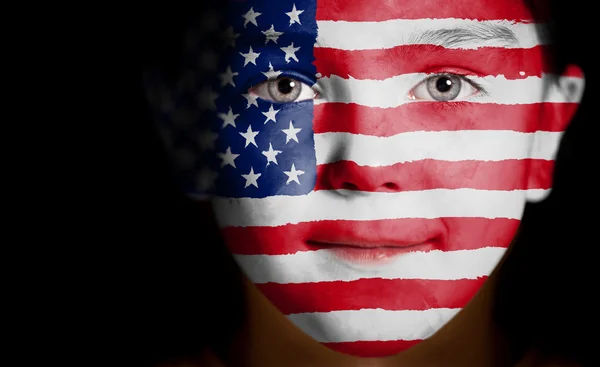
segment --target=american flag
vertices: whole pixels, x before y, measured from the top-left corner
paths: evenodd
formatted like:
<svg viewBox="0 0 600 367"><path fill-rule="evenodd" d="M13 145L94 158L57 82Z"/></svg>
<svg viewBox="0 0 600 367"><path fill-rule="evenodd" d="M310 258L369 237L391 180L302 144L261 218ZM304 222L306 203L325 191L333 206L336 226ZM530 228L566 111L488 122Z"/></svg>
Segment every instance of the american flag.
<svg viewBox="0 0 600 367"><path fill-rule="evenodd" d="M503 255L519 224L526 199L542 198L550 187L554 155L569 116L577 108L552 83L549 65L545 60L546 41L521 0L490 3L486 6L473 6L471 0L437 1L371 1L257 0L230 3L224 41L229 53L212 90L200 90L200 103L216 113L211 127L199 123L201 135L189 134L191 155L212 158L191 165L199 176L185 187L193 195L215 194L214 208L227 244L239 265L256 285L296 326L318 341L336 350L360 356L384 356L402 351L435 333L471 299ZM392 267L370 273L339 266L327 251L296 240L331 232L349 236L360 233L383 240L429 232L441 233L443 246L430 251L412 252L399 257ZM446 64L458 68L486 91L471 99L454 102L418 101L401 98L430 73L439 73ZM277 77L290 77L322 91L320 98L285 104L265 100L248 93L249 87ZM565 80L582 84L581 75L573 75Z"/></svg>

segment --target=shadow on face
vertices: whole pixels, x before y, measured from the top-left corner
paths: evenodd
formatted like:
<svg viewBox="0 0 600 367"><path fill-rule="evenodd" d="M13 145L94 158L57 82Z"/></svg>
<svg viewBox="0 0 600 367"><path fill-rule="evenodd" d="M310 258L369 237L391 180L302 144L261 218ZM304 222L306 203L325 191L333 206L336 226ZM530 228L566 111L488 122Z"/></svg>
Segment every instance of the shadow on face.
<svg viewBox="0 0 600 367"><path fill-rule="evenodd" d="M380 356L395 354L431 336L471 300L504 254L518 228L527 200L539 200L549 193L554 160L560 138L576 108L583 84L580 71L574 67L555 78L545 57L546 41L535 24L521 21L532 17L522 2L496 8L449 6L435 1L417 6L411 2L380 5L365 13L362 1L326 4L311 1L281 2L258 1L229 3L218 78L198 89L197 58L191 55L190 72L175 90L166 89L166 133L178 159L185 190L197 197L210 193L215 216L225 245L247 277L298 329L332 349L360 356ZM206 56L200 64L213 66Z"/></svg>

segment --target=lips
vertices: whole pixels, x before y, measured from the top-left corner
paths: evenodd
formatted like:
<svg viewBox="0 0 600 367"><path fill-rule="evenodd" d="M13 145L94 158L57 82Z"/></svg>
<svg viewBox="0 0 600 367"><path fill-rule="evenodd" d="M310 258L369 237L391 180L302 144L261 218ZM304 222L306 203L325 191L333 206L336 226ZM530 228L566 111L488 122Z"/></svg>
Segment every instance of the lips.
<svg viewBox="0 0 600 367"><path fill-rule="evenodd" d="M359 246L348 245L343 243L329 244L324 244L317 242L312 243L317 246L322 244L324 249L326 249L342 260L349 263L357 265L371 265L386 264L390 262L398 256L409 252L418 251L428 251L434 248L434 244L429 242L419 243L401 247L388 246L376 247L366 247L371 244L362 244Z"/></svg>
<svg viewBox="0 0 600 367"><path fill-rule="evenodd" d="M330 223L321 227L317 226L306 242L308 246L315 250L320 249L325 249L346 263L357 265L380 265L388 263L398 256L415 251L427 251L444 248L444 229L442 223L432 223L431 225L418 227L393 225L393 223L369 222L345 222L341 221L334 224Z"/></svg>

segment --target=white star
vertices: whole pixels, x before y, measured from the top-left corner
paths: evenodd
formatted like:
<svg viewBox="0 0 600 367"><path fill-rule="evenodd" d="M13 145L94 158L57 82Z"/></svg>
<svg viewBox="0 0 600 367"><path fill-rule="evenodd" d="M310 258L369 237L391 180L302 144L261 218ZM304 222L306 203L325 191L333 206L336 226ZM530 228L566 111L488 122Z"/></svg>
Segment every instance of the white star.
<svg viewBox="0 0 600 367"><path fill-rule="evenodd" d="M230 47L235 48L235 41L240 35L239 33L235 33L233 27L231 26L227 28L222 36L225 42L225 47Z"/></svg>
<svg viewBox="0 0 600 367"><path fill-rule="evenodd" d="M247 109L251 107L250 106L254 105L254 106L258 107L257 100L258 96L248 93L244 94L241 95L247 100Z"/></svg>
<svg viewBox="0 0 600 367"><path fill-rule="evenodd" d="M240 55L244 57L244 66L245 66L249 63L256 65L256 60L260 54L261 53L255 53L252 48L251 45L248 52L249 53L244 54L240 52Z"/></svg>
<svg viewBox="0 0 600 367"><path fill-rule="evenodd" d="M277 153L278 154L283 152L278 150L273 150L271 143L269 143L269 150L267 151L263 151L262 153L267 159L267 166L272 162L276 164L278 164L276 157Z"/></svg>
<svg viewBox="0 0 600 367"><path fill-rule="evenodd" d="M258 12L254 12L253 7L244 15L241 16L245 19L243 20L245 20L243 25L245 29L246 27L249 22L255 25L255 26L259 26L257 24L256 18L262 14Z"/></svg>
<svg viewBox="0 0 600 367"><path fill-rule="evenodd" d="M215 149L215 143L218 137L218 134L213 132L209 130L206 130L201 133L200 134L198 139L199 143L200 146L203 151Z"/></svg>
<svg viewBox="0 0 600 367"><path fill-rule="evenodd" d="M186 129L192 126L197 119L198 118L197 111L194 110L188 107L183 107L183 106L175 110L171 116L171 120L174 128L181 129Z"/></svg>
<svg viewBox="0 0 600 367"><path fill-rule="evenodd" d="M300 184L298 177L300 175L304 174L305 172L301 170L296 170L294 165L293 163L290 171L284 171L284 172L288 177L287 182L286 180L286 185L294 181L299 184Z"/></svg>
<svg viewBox="0 0 600 367"><path fill-rule="evenodd" d="M294 48L294 46L293 41L290 46L285 47L281 47L281 50L285 52L285 59L286 63L289 63L290 59L294 59L297 62L299 62L298 58L296 57L295 52L299 50L300 48L301 47Z"/></svg>
<svg viewBox="0 0 600 367"><path fill-rule="evenodd" d="M255 141L255 137L259 134L258 130L257 132L252 131L251 126L248 126L248 128L246 132L244 133L240 132L239 134L244 137L246 141L245 143L245 147L246 147L250 144L252 144L258 147Z"/></svg>
<svg viewBox="0 0 600 367"><path fill-rule="evenodd" d="M199 94L197 100L198 107L202 110L210 109L211 110L216 110L216 101L219 97L219 94L215 92L209 87L205 87Z"/></svg>
<svg viewBox="0 0 600 367"><path fill-rule="evenodd" d="M233 114L232 109L230 106L227 114L221 113L218 114L218 117L223 120L223 124L222 128L224 128L229 125L236 127L235 123L235 119L240 115L238 114Z"/></svg>
<svg viewBox="0 0 600 367"><path fill-rule="evenodd" d="M230 147L228 147L225 153L218 153L219 158L222 160L221 164L221 168L227 165L231 165L232 167L236 168L234 160L240 155L238 154L233 154Z"/></svg>
<svg viewBox="0 0 600 367"><path fill-rule="evenodd" d="M303 13L305 11L303 10L297 10L294 3L291 11L286 13L290 19L290 26L296 22L296 23L301 24L300 20L299 19L299 15Z"/></svg>
<svg viewBox="0 0 600 367"><path fill-rule="evenodd" d="M205 192L210 190L214 188L215 181L218 176L217 173L205 167L196 177L196 186L197 190L201 192Z"/></svg>
<svg viewBox="0 0 600 367"><path fill-rule="evenodd" d="M199 66L202 70L207 71L211 71L213 72L217 70L218 66L218 56L215 51L209 50L203 50L201 54L201 56L199 56Z"/></svg>
<svg viewBox="0 0 600 367"><path fill-rule="evenodd" d="M257 189L258 187L257 179L262 175L259 173L254 173L252 166L251 169L249 173L247 174L242 174L241 176L246 180L244 188L246 188L251 185L255 186Z"/></svg>
<svg viewBox="0 0 600 367"><path fill-rule="evenodd" d="M294 127L291 120L288 129L282 129L282 130L286 135L286 145L290 140L294 140L299 143L298 139L296 135L296 134L303 129L299 128L294 128Z"/></svg>
<svg viewBox="0 0 600 367"><path fill-rule="evenodd" d="M227 65L227 68L225 72L219 75L221 79L221 87L223 87L229 84L234 87L235 87L235 83L233 81L233 77L238 75L240 73L236 72L232 72L231 67Z"/></svg>
<svg viewBox="0 0 600 367"><path fill-rule="evenodd" d="M278 38L284 33L275 31L274 26L275 25L271 25L270 29L261 32L266 36L265 44L266 44L270 41L272 41L275 43L277 43Z"/></svg>
<svg viewBox="0 0 600 367"><path fill-rule="evenodd" d="M274 70L272 65L270 61L269 64L269 70L266 72L261 72L269 79L275 79L279 77L282 73L282 71L276 71Z"/></svg>
<svg viewBox="0 0 600 367"><path fill-rule="evenodd" d="M195 87L198 80L198 77L196 73L189 71L191 72L186 72L184 76L178 81L177 86L177 90L182 91L187 91L191 90Z"/></svg>
<svg viewBox="0 0 600 367"><path fill-rule="evenodd" d="M267 122L271 120L275 122L276 124L276 114L281 110L275 110L274 111L273 106L272 103L268 111L267 112L263 112L261 113L267 117L267 118L264 123L266 124Z"/></svg>
<svg viewBox="0 0 600 367"><path fill-rule="evenodd" d="M191 150L187 149L179 149L174 152L175 162L180 170L187 170L193 168L196 162L197 155L192 152Z"/></svg>

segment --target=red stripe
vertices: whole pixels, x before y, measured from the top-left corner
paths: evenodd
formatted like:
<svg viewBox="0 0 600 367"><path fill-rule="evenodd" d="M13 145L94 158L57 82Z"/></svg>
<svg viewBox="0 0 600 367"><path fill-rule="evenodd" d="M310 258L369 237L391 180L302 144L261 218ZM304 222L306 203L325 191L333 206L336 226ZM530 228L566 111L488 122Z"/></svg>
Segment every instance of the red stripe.
<svg viewBox="0 0 600 367"><path fill-rule="evenodd" d="M365 221L330 220L286 225L274 227L228 227L223 229L222 233L230 251L234 254L245 255L253 255L257 254L274 255L291 254L302 251L311 251L319 248L306 242L312 239L327 238L328 233L335 233L339 238L350 237L358 233L379 234L380 241L390 243L396 240L406 238L407 227L411 229L411 235L415 237L433 234L439 238L440 249L448 251L479 248L493 246L509 246L505 243L505 238L512 238L519 225L519 221L515 219L498 218L494 219L456 217L458 218L439 218L433 219L411 218ZM452 236L447 235L452 232Z"/></svg>
<svg viewBox="0 0 600 367"><path fill-rule="evenodd" d="M565 131L565 121L569 121L577 107L577 103L544 103L513 105L505 105L464 102L420 102L406 104L392 108L367 107L352 103L322 103L314 106L314 133L337 132L347 132L357 134L380 136L392 136L400 133L412 131L498 130L510 130L523 132L546 131Z"/></svg>
<svg viewBox="0 0 600 367"><path fill-rule="evenodd" d="M327 347L338 352L364 358L375 357L387 357L401 352L421 342L421 340L398 340L396 341L360 341L352 342L330 343L322 343Z"/></svg>
<svg viewBox="0 0 600 367"><path fill-rule="evenodd" d="M549 189L552 185L551 175L554 165L554 161L533 159L494 161L486 161L474 160L453 162L430 159L420 160L379 167L361 166L352 161L339 161L334 163L324 164L317 167L317 182L314 190L331 190L342 189L366 191L417 191L443 188L448 189L468 188L486 190L506 190ZM535 172L528 182L528 172Z"/></svg>
<svg viewBox="0 0 600 367"><path fill-rule="evenodd" d="M403 74L411 73L453 71L440 67L452 65L452 69L468 75L493 76L503 75L509 79L521 79L532 76L541 76L543 72L552 71L544 61L543 47L539 46L527 49L515 48L486 47L475 50L451 49L433 45L405 45L387 49L359 50L345 50L329 48L314 48L315 64L319 73L326 77L333 75L345 78L351 76L356 79L375 79L380 80Z"/></svg>
<svg viewBox="0 0 600 367"><path fill-rule="evenodd" d="M316 20L372 21L383 21L393 19L450 18L485 20L492 20L503 19L524 22L530 22L532 18L531 13L522 0L488 1L458 0L449 1L445 0L404 0L400 1L390 0L386 1L358 0L346 1L318 0L317 5ZM548 19L547 7L540 6L540 19Z"/></svg>
<svg viewBox="0 0 600 367"><path fill-rule="evenodd" d="M487 278L483 277L477 279L445 280L403 279L383 279L379 278L363 279L347 282L342 281L294 284L283 284L269 283L256 285L269 300L285 314L313 312L326 312L342 310L359 310L365 308L380 308L386 310L425 310L433 308L461 308L468 303Z"/></svg>

